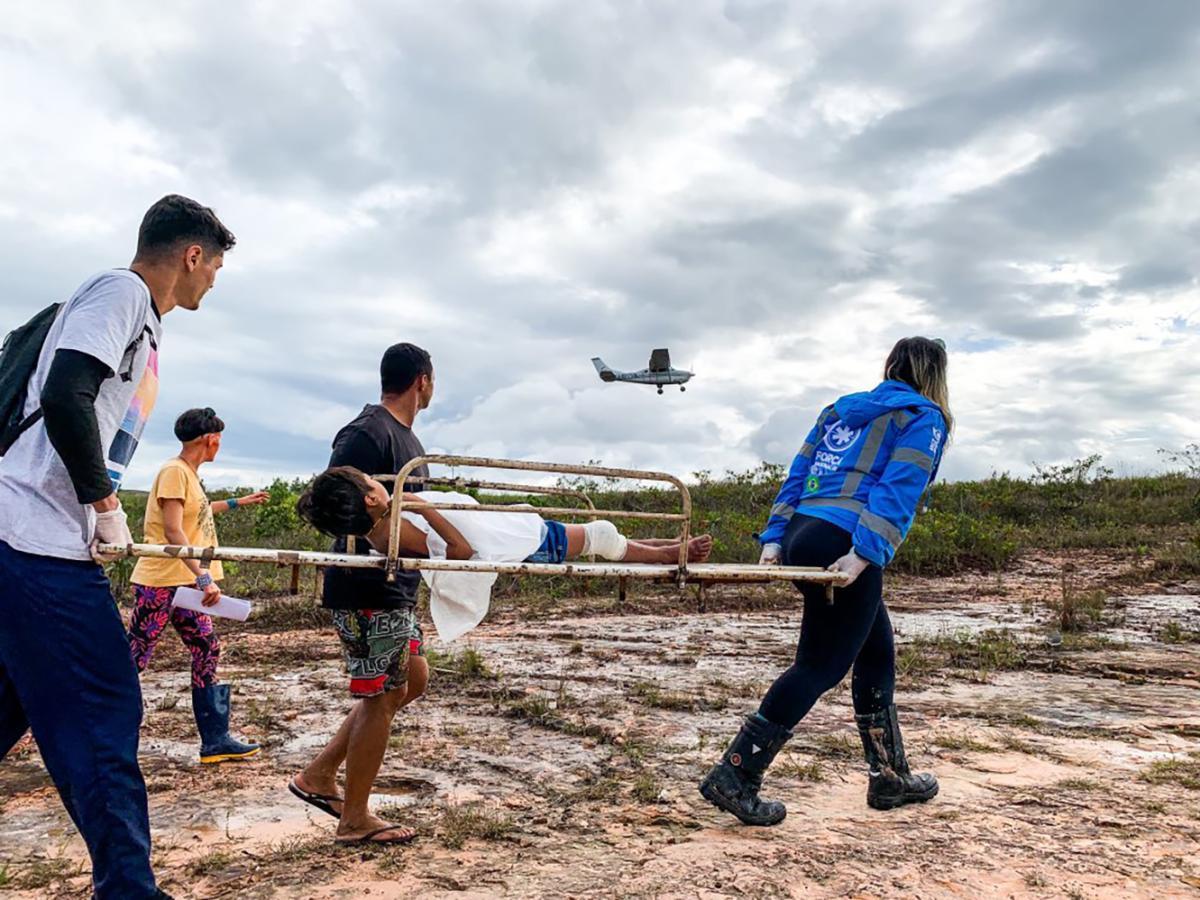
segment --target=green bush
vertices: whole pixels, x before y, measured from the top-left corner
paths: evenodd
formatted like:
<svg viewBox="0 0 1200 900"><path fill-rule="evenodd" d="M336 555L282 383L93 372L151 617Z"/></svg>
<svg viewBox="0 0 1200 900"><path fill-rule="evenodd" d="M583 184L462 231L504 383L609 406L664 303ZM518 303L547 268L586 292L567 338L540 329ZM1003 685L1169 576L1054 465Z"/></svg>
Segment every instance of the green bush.
<svg viewBox="0 0 1200 900"><path fill-rule="evenodd" d="M967 568L998 570L1010 561L1018 552L1019 542L1016 527L992 515L978 517L934 508L917 517L893 564L897 569L914 574L932 575L947 574Z"/></svg>

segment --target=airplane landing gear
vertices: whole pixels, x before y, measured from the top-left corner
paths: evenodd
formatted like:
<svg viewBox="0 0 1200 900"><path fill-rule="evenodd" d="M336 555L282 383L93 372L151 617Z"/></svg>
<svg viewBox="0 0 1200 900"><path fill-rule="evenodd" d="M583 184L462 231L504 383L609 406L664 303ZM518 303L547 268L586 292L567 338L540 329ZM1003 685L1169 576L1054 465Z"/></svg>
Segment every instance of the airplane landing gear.
<svg viewBox="0 0 1200 900"><path fill-rule="evenodd" d="M659 395L663 395L663 390L662 386L658 386L657 388L657 392Z"/></svg>
<svg viewBox="0 0 1200 900"><path fill-rule="evenodd" d="M685 393L686 389L687 388L681 385L680 387L680 391Z"/></svg>

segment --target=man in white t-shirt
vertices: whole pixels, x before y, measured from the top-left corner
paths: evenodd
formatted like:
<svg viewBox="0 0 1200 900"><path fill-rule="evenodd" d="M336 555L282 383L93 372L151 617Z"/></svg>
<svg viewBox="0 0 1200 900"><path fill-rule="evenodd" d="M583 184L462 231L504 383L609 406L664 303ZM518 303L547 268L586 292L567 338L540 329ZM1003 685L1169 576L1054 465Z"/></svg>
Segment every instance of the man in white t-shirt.
<svg viewBox="0 0 1200 900"><path fill-rule="evenodd" d="M137 760L141 694L126 635L94 547L98 543L132 543L117 491L157 397L161 317L176 307L196 310L236 239L210 209L180 195L168 195L149 208L139 230L137 253L129 268L105 271L87 280L59 310L27 388L25 415L41 412L41 420L19 437L0 461L0 759L30 729L66 808L84 838L92 859L96 898L162 898L151 870L146 788Z"/></svg>

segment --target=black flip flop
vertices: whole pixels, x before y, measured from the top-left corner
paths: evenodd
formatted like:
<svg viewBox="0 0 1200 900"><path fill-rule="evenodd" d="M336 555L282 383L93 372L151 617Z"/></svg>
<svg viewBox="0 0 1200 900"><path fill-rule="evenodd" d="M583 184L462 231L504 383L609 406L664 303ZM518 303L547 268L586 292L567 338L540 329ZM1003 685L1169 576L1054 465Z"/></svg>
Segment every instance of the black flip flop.
<svg viewBox="0 0 1200 900"><path fill-rule="evenodd" d="M344 803L344 798L320 794L306 791L298 786L293 778L289 783L288 788L291 793L304 802L311 805L337 819L341 819L341 814L331 806L332 802Z"/></svg>
<svg viewBox="0 0 1200 900"><path fill-rule="evenodd" d="M406 826L392 824L372 831L359 837L347 839L335 838L335 843L343 845L373 844L377 845L406 844L412 842L417 836L415 832L403 837L387 840L374 840L378 836L389 831L406 829Z"/></svg>

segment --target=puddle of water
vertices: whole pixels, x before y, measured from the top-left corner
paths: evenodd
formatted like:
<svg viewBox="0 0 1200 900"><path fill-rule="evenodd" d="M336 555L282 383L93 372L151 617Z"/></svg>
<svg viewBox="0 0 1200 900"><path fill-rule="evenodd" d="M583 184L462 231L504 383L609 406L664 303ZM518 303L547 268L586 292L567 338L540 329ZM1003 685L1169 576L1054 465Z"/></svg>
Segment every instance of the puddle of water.
<svg viewBox="0 0 1200 900"><path fill-rule="evenodd" d="M1123 606L1124 623L1105 632L1114 639L1134 643L1145 643L1159 640L1160 632L1171 622L1177 623L1182 630L1195 633L1200 632L1200 596L1185 594L1169 595L1150 595L1116 598L1116 602Z"/></svg>
<svg viewBox="0 0 1200 900"><path fill-rule="evenodd" d="M1155 683L1114 685L1112 681L1062 674L1049 678L1037 673L1007 672L994 674L985 684L953 682L910 695L912 702L935 713L944 714L955 708L1001 718L1028 716L1059 727L1094 728L1117 732L1136 726L1152 729L1173 723L1194 721L1199 690L1192 685Z"/></svg>

